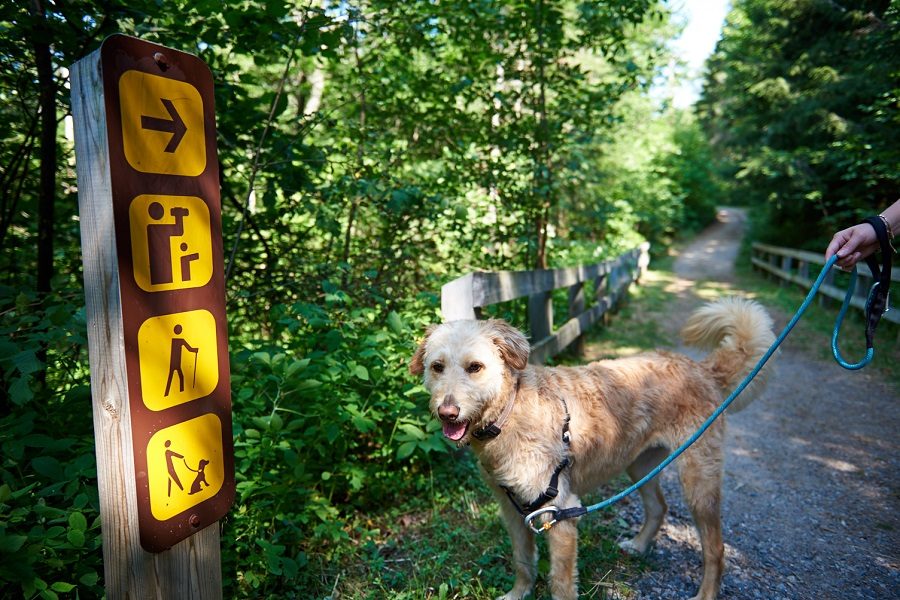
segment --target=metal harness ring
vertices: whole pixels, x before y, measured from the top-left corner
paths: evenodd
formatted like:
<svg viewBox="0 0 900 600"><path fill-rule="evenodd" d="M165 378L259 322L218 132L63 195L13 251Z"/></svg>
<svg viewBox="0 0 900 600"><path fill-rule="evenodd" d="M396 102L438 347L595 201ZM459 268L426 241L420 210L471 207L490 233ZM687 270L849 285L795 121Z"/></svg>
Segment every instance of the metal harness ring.
<svg viewBox="0 0 900 600"><path fill-rule="evenodd" d="M524 519L527 526L536 534L541 534L551 528L558 521L555 517L561 510L557 507L553 505L538 509L528 514ZM532 523L534 519L542 514L551 512L554 514L554 518L551 520L542 524L538 529Z"/></svg>

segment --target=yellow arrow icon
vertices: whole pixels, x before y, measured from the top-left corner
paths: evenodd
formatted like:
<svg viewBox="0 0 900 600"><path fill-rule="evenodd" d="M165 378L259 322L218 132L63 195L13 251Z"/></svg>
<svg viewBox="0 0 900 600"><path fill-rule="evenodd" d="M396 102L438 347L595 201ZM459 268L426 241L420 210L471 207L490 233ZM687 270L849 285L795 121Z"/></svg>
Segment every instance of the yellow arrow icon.
<svg viewBox="0 0 900 600"><path fill-rule="evenodd" d="M129 164L139 172L191 176L197 176L204 172L207 163L203 100L198 90L188 83L135 70L128 70L119 78L119 87L124 155Z"/></svg>

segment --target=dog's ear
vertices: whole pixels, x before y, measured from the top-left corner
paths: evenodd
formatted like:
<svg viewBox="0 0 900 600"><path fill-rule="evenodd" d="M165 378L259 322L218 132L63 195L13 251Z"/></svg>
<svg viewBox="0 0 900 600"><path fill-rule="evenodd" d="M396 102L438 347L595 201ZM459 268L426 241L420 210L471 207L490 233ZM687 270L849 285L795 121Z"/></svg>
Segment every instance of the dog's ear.
<svg viewBox="0 0 900 600"><path fill-rule="evenodd" d="M487 332L492 338L506 364L515 370L522 370L526 368L530 351L530 345L526 337L518 330L501 319L491 319L483 322Z"/></svg>
<svg viewBox="0 0 900 600"><path fill-rule="evenodd" d="M437 327L437 325L432 325L427 328L423 339L417 348L412 357L409 364L409 370L412 375L421 376L424 372L424 363L426 344L430 335L432 334Z"/></svg>

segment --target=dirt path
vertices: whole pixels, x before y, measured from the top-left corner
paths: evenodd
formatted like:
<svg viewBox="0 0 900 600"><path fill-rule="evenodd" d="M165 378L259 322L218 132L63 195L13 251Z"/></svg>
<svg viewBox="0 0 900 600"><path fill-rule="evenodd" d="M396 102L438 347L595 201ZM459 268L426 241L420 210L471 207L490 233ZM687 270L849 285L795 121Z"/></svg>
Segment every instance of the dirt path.
<svg viewBox="0 0 900 600"><path fill-rule="evenodd" d="M727 566L720 599L900 599L900 467L900 412L897 395L889 386L864 371L851 373L830 362L820 361L788 340L781 355L774 357L778 368L764 396L744 411L729 418L723 514ZM661 476L671 510L648 562L652 568L632 584L638 599L688 598L698 590L700 570L699 542L681 498L676 474L670 469ZM681 253L674 265L677 284L670 314L673 328L682 322L686 313L701 302L692 292L693 283L702 280L733 281L733 266L745 219L740 209L723 209L718 222ZM635 528L640 520L639 501L633 500L623 507L624 516ZM783 327L789 315L775 315L777 328Z"/></svg>

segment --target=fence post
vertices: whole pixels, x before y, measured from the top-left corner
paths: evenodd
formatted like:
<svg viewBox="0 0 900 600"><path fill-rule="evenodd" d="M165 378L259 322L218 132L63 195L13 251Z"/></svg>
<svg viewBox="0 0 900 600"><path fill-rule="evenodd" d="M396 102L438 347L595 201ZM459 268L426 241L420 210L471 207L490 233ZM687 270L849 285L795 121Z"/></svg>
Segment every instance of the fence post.
<svg viewBox="0 0 900 600"><path fill-rule="evenodd" d="M775 254L769 253L768 255L767 262L774 268L778 268L778 258ZM779 282L779 286L781 281L779 277L773 273L770 273L770 277L774 279Z"/></svg>
<svg viewBox="0 0 900 600"><path fill-rule="evenodd" d="M636 280L639 284L645 274L649 266L650 260L650 256L649 252L650 244L649 242L645 242L639 246L638 253L638 275Z"/></svg>
<svg viewBox="0 0 900 600"><path fill-rule="evenodd" d="M783 256L781 260L781 268L786 274L790 275L792 270L793 264L793 257L787 256ZM781 286L790 285L790 282L787 280L779 278L779 285Z"/></svg>
<svg viewBox="0 0 900 600"><path fill-rule="evenodd" d="M528 322L533 344L539 342L552 334L553 318L551 292L541 292L528 297Z"/></svg>
<svg viewBox="0 0 900 600"><path fill-rule="evenodd" d="M473 289L474 273L469 273L443 285L441 289L441 309L443 320L448 321L470 319L477 319L473 298Z"/></svg>
<svg viewBox="0 0 900 600"><path fill-rule="evenodd" d="M584 282L580 282L568 288L568 315L569 319L577 317L583 313L585 309ZM581 332L574 342L573 352L578 356L583 356L585 352L585 343L584 334Z"/></svg>
<svg viewBox="0 0 900 600"><path fill-rule="evenodd" d="M801 277L806 280L809 280L809 263L804 260L800 260L798 267L798 272Z"/></svg>

